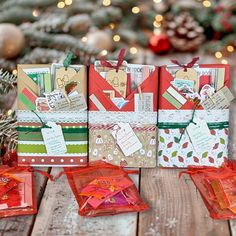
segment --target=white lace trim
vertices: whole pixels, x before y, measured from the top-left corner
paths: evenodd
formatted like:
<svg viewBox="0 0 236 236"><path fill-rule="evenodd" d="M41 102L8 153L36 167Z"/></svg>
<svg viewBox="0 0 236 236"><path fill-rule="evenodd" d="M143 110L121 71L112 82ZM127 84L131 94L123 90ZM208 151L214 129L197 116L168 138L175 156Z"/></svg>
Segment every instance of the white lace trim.
<svg viewBox="0 0 236 236"><path fill-rule="evenodd" d="M47 122L49 121L63 123L82 123L87 122L87 111L62 111L55 111L51 112L37 112L38 116L44 121L42 122ZM38 122L40 121L38 117L32 111L26 110L18 110L17 113L17 118L18 122Z"/></svg>
<svg viewBox="0 0 236 236"><path fill-rule="evenodd" d="M104 111L89 111L89 123L94 124L108 124L120 122L126 122L131 124L135 124L139 123L144 124L156 124L157 122L157 112L114 112L108 111L110 112Z"/></svg>
<svg viewBox="0 0 236 236"><path fill-rule="evenodd" d="M160 110L159 109L158 122L179 122L179 123L183 122L187 122L192 118L193 110ZM210 123L215 122L222 122L229 121L229 109L224 109L222 110L196 110L195 112L195 116L201 119L203 119Z"/></svg>

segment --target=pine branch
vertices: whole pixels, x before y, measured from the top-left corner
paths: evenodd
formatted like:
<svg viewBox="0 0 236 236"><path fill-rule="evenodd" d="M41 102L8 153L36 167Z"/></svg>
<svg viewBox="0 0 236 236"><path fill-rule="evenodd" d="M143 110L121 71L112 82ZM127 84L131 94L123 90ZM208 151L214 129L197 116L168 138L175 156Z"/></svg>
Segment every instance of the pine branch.
<svg viewBox="0 0 236 236"><path fill-rule="evenodd" d="M38 8L47 7L52 5L56 6L58 0L7 0L6 2L1 5L1 9L5 8L9 8L13 7L17 5L23 7L28 7L33 8L37 7Z"/></svg>
<svg viewBox="0 0 236 236"><path fill-rule="evenodd" d="M121 8L110 6L112 7L103 7L98 9L92 13L91 17L95 25L100 27L101 26L105 26L112 22L117 22L121 20L122 18L122 13L120 9Z"/></svg>
<svg viewBox="0 0 236 236"><path fill-rule="evenodd" d="M22 23L23 22L33 22L37 20L37 17L33 16L32 13L32 9L28 8L21 7L17 6L10 7L12 8L2 10L2 8L1 7L0 18L0 23L4 23L4 22L17 24L17 25Z"/></svg>
<svg viewBox="0 0 236 236"><path fill-rule="evenodd" d="M17 127L16 115L14 111L13 113L9 115L8 113L0 113L0 152L3 145L6 147L6 153L8 153L11 151L16 149L18 140Z"/></svg>
<svg viewBox="0 0 236 236"><path fill-rule="evenodd" d="M91 48L91 46L88 46L81 42L79 39L69 35L63 34L50 34L33 30L31 29L23 29L24 33L27 38L32 46L36 46L40 47L51 48L63 51L70 50L74 51L75 54L84 53L88 54L91 56L95 56L99 54L100 52L99 50Z"/></svg>
<svg viewBox="0 0 236 236"><path fill-rule="evenodd" d="M0 70L0 94L7 94L10 90L15 88L16 82L17 79L15 75L8 73L10 72L3 71L1 68Z"/></svg>
<svg viewBox="0 0 236 236"><path fill-rule="evenodd" d="M36 48L31 51L31 52L26 54L23 58L19 59L18 63L21 64L46 64L50 63L57 62L65 58L66 54L65 52L60 51L53 49L40 48Z"/></svg>

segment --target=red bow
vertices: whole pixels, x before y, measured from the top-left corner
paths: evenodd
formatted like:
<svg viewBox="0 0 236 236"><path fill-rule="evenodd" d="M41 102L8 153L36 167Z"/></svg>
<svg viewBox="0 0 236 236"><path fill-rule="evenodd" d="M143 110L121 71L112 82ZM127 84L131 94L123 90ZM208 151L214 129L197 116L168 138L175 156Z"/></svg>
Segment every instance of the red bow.
<svg viewBox="0 0 236 236"><path fill-rule="evenodd" d="M171 62L183 68L186 73L187 69L188 68L192 68L194 65L199 59L199 57L194 57L196 58L193 58L191 62L187 63L186 65L184 64L179 63L177 60L171 60Z"/></svg>
<svg viewBox="0 0 236 236"><path fill-rule="evenodd" d="M120 51L119 55L118 56L118 60L116 65L112 65L109 61L105 60L101 60L101 65L107 67L111 68L116 69L116 71L117 73L120 66L121 66L124 60L125 50L123 47Z"/></svg>

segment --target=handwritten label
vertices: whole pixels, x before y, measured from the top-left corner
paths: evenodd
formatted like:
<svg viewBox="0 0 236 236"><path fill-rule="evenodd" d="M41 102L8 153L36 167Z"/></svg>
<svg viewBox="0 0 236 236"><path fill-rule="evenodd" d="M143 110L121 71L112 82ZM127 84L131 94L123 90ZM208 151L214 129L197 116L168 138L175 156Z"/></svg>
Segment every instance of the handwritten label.
<svg viewBox="0 0 236 236"><path fill-rule="evenodd" d="M217 109L224 109L229 107L230 103L234 98L233 94L232 94L228 88L228 87L224 86L226 87L224 87L200 104L202 105L204 109L208 110Z"/></svg>
<svg viewBox="0 0 236 236"><path fill-rule="evenodd" d="M48 122L46 125L52 128L42 128L41 131L48 155L58 155L65 154L67 151L67 149L61 126L56 124L55 122Z"/></svg>
<svg viewBox="0 0 236 236"><path fill-rule="evenodd" d="M198 118L196 118L192 121L195 123L190 123L190 124L186 129L192 143L195 150L199 155L204 152L207 151L211 150L213 146L213 140L209 129L207 125L206 121Z"/></svg>
<svg viewBox="0 0 236 236"><path fill-rule="evenodd" d="M141 143L129 124L127 123L116 123L118 124L114 125L113 129L111 132L112 135L121 149L125 156L129 156L135 152L142 148L142 143Z"/></svg>
<svg viewBox="0 0 236 236"><path fill-rule="evenodd" d="M79 93L76 91L74 91L68 95L69 100L70 102L68 103L67 99L65 97L54 102L55 108L54 110L60 110L64 111L73 110L77 110L81 111L82 110L86 110L87 108L87 104L84 96L83 93Z"/></svg>

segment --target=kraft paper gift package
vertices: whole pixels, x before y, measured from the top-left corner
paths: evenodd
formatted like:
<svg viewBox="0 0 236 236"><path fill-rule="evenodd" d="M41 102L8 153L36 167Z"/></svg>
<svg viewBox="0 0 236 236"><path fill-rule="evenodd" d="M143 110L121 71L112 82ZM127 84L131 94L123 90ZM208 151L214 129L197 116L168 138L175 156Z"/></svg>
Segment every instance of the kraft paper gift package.
<svg viewBox="0 0 236 236"><path fill-rule="evenodd" d="M229 105L233 97L230 91L229 65L216 64L202 65L196 64L194 60L186 65L182 65L175 61L173 64L160 67L149 65L130 64L125 61L97 61L88 67L77 65L72 65L66 68L61 64L43 65L18 65L18 112L17 112L19 141L18 148L18 165L23 166L86 166L89 157L89 161L102 160L115 165L126 167L140 167L149 168L157 166L182 168L192 165L220 166L228 154L228 135Z"/></svg>
<svg viewBox="0 0 236 236"><path fill-rule="evenodd" d="M85 66L77 65L72 65L67 68L59 64L53 64L51 65L18 65L18 109L17 113L19 142L18 143L18 165L23 166L85 166L87 162L87 104L86 100L87 94L87 70Z"/></svg>
<svg viewBox="0 0 236 236"><path fill-rule="evenodd" d="M115 165L130 167L156 167L156 132L158 92L158 67L152 66L123 63L122 67L118 70L113 67L109 68L96 62L95 65L90 65L89 78L89 157L91 161L96 160L103 160Z"/></svg>

